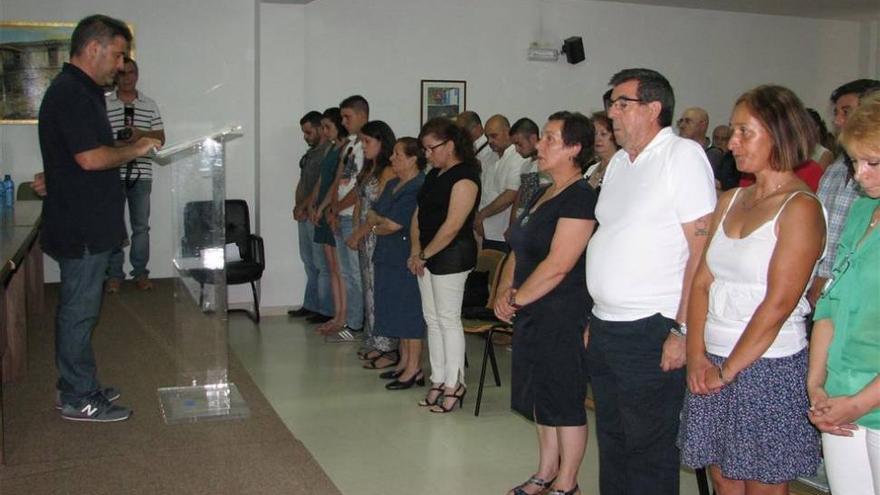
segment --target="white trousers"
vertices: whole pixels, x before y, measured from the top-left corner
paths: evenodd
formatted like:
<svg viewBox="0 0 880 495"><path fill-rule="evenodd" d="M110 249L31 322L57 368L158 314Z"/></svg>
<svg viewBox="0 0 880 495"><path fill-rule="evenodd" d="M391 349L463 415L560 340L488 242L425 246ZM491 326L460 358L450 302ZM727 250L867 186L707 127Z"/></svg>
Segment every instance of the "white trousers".
<svg viewBox="0 0 880 495"><path fill-rule="evenodd" d="M853 437L846 437L822 433L822 441L826 471L831 491L835 495L880 495L880 430L870 429L859 426Z"/></svg>
<svg viewBox="0 0 880 495"><path fill-rule="evenodd" d="M461 316L462 303L468 271L444 275L434 275L425 267L424 276L418 277L423 313L427 328L428 349L431 368L431 382L442 383L451 388L464 381L465 340Z"/></svg>

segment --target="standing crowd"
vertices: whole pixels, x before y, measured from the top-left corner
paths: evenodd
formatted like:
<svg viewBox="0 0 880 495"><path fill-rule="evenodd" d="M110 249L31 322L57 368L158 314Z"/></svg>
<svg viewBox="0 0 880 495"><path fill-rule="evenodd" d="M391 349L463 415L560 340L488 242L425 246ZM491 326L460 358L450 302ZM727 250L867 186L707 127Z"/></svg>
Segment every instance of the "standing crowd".
<svg viewBox="0 0 880 495"><path fill-rule="evenodd" d="M709 132L707 112L689 107L674 124L674 92L663 75L648 69L626 69L612 76L602 111L589 115L566 111L552 113L541 128L532 120L494 115L484 123L474 111L426 121L417 137L397 137L385 122L370 119L367 99L355 94L325 112L311 111L299 121L310 149L303 157L293 216L299 222L300 250L307 273L305 301L291 316L308 318L329 343L357 342L364 369L379 369L389 391L430 385L419 405L440 414L462 407L465 397L465 342L461 314L466 282L481 249L505 252L493 302L496 318L513 326L511 407L537 425L539 460L536 472L509 494L578 494L577 476L587 442L585 399L590 386L595 402L601 494L679 493L679 466L707 467L717 494L787 493L788 481L814 473L823 453L832 490L838 494L880 495L880 304L880 268L876 248L880 197L880 82L862 78L832 92L836 141L820 117L787 88L767 84L743 93L733 104L729 123ZM421 368L423 340L427 340L430 371Z"/></svg>

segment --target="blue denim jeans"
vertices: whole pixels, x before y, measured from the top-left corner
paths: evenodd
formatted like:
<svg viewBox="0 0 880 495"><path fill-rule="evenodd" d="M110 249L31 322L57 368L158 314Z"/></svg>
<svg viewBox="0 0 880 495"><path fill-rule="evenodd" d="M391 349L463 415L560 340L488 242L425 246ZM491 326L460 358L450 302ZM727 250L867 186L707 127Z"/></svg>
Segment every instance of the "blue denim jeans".
<svg viewBox="0 0 880 495"><path fill-rule="evenodd" d="M150 243L149 236L150 197L152 186L151 180L137 180L131 187L127 187L125 181L121 181L121 186L128 202L129 220L131 228L129 258L132 266L131 277L149 276L148 264ZM108 278L124 279L123 265L124 261L124 250L120 247L112 252L107 272Z"/></svg>
<svg viewBox="0 0 880 495"><path fill-rule="evenodd" d="M334 313L329 271L324 253L321 245L314 242L314 233L315 227L310 221L299 221L298 226L299 248L300 256L304 266L307 278L304 298L302 306L308 310L330 316Z"/></svg>
<svg viewBox="0 0 880 495"><path fill-rule="evenodd" d="M590 325L590 335L587 350L588 368L596 406L596 435L599 453L599 483L601 495L677 495L679 491L680 453L676 443L686 383L685 367L665 373L660 367L663 344L674 321L658 314L635 321L618 322L601 320L593 316Z"/></svg>
<svg viewBox="0 0 880 495"><path fill-rule="evenodd" d="M59 375L57 387L61 394L62 403L74 403L87 396L99 388L96 364L91 342L92 332L97 323L102 301L104 277L111 251L95 254L86 253L81 259L59 258L61 284L56 316L55 340L56 352L56 365Z"/></svg>
<svg viewBox="0 0 880 495"><path fill-rule="evenodd" d="M339 215L339 232L335 232L336 248L342 277L346 293L346 324L353 329L359 329L363 328L364 307L361 276L358 252L347 247L344 241L353 233L353 221L351 215Z"/></svg>

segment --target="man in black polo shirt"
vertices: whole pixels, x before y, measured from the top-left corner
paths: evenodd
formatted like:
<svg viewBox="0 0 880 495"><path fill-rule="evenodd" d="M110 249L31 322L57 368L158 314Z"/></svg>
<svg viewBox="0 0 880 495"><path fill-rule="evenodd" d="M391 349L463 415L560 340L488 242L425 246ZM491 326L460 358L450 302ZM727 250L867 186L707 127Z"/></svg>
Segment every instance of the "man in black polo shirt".
<svg viewBox="0 0 880 495"><path fill-rule="evenodd" d="M130 145L116 147L106 112L103 86L111 84L116 74L123 66L123 58L128 52L132 34L122 21L96 14L81 20L73 32L70 49L70 60L48 88L40 108L38 129L45 174L46 199L44 203L41 241L44 251L59 262L61 283L56 319L56 364L59 374L57 403L63 419L100 422L123 421L131 415L131 409L110 403L120 396L116 388L99 386L90 335L99 317L104 276L112 249L119 246L125 237L123 196L119 183L118 166L161 146L157 139L143 138Z"/></svg>

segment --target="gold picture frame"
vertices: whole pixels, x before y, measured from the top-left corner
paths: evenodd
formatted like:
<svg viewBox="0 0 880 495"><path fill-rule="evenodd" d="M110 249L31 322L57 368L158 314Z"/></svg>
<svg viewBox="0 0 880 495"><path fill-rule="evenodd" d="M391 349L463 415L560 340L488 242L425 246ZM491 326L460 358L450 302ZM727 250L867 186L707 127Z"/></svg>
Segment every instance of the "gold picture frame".
<svg viewBox="0 0 880 495"><path fill-rule="evenodd" d="M50 83L60 71L64 63L69 61L70 39L77 22L68 22L2 21L0 25L0 124L36 124L38 111L44 94ZM134 36L133 25L127 24ZM134 43L131 49L132 58L134 53Z"/></svg>

